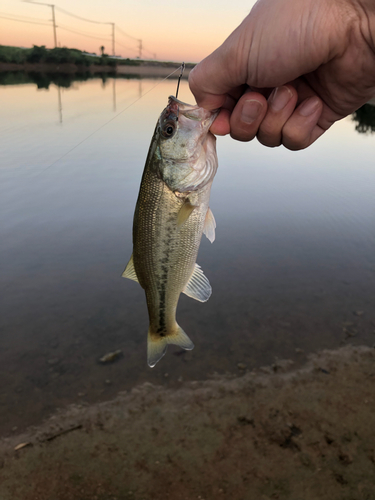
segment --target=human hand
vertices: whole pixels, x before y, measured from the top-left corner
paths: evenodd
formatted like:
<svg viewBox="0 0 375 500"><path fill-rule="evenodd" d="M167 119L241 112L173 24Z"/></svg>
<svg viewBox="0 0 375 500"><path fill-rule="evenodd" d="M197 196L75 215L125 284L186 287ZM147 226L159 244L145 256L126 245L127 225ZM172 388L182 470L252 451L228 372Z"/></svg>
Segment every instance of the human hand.
<svg viewBox="0 0 375 500"><path fill-rule="evenodd" d="M298 150L308 147L335 122L353 112L375 95L375 1L369 0L259 0L245 20L227 39L223 44L194 68L189 77L189 84L199 106L209 109L222 108L211 129L214 134L223 135L230 133L233 138L242 141L250 141L256 136L262 144L272 147L282 144L289 149Z"/></svg>

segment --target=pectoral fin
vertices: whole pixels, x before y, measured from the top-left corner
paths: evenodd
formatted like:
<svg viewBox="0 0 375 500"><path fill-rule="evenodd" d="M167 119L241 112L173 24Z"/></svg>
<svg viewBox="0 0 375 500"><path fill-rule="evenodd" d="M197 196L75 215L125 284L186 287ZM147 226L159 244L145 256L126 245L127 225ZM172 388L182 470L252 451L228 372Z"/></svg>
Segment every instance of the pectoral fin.
<svg viewBox="0 0 375 500"><path fill-rule="evenodd" d="M201 302L204 302L208 300L212 292L211 285L198 264L195 264L194 270L190 279L188 283L183 291L186 295Z"/></svg>
<svg viewBox="0 0 375 500"><path fill-rule="evenodd" d="M122 272L122 277L126 278L139 282L137 276L134 266L133 259L133 255L132 255L123 273Z"/></svg>
<svg viewBox="0 0 375 500"><path fill-rule="evenodd" d="M187 220L191 214L195 207L195 206L190 203L187 199L180 209L177 218L177 226L178 228L182 226Z"/></svg>
<svg viewBox="0 0 375 500"><path fill-rule="evenodd" d="M212 212L210 208L209 207L206 215L204 228L203 232L212 244L214 242L215 238L215 234L216 222Z"/></svg>

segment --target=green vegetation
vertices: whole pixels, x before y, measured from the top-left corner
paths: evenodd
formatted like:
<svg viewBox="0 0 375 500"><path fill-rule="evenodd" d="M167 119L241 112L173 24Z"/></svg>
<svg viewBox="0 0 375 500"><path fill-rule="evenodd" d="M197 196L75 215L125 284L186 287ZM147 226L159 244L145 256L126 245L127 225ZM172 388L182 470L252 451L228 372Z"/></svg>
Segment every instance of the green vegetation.
<svg viewBox="0 0 375 500"><path fill-rule="evenodd" d="M25 55L26 51L23 49L16 47L4 46L0 45L0 62L4 62L21 63L25 62Z"/></svg>
<svg viewBox="0 0 375 500"><path fill-rule="evenodd" d="M88 67L92 65L98 65L115 67L118 65L140 65L142 61L138 60L124 59L116 59L111 57L104 53L100 56L91 56L80 50L76 49L71 49L64 47L60 48L48 49L44 46L38 46L34 45L33 48L29 49L0 45L0 62L21 64L28 63L73 64L80 66L84 66Z"/></svg>
<svg viewBox="0 0 375 500"><path fill-rule="evenodd" d="M357 124L355 128L359 133L375 133L375 106L370 104L366 104L353 113L353 119Z"/></svg>

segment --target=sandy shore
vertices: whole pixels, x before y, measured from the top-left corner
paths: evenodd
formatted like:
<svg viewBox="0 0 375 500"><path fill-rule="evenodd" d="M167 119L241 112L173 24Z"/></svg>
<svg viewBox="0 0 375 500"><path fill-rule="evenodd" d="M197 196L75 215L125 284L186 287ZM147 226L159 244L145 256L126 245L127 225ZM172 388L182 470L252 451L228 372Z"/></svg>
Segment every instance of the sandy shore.
<svg viewBox="0 0 375 500"><path fill-rule="evenodd" d="M219 378L201 382L186 383L177 391L147 384L120 395L113 401L92 406L71 407L23 435L0 440L0 499L5 500L135 500L188 499L269 500L273 499L304 500L362 500L375 498L375 348L346 346L336 351L326 351L312 356L302 369L293 370L288 360L233 378Z"/></svg>

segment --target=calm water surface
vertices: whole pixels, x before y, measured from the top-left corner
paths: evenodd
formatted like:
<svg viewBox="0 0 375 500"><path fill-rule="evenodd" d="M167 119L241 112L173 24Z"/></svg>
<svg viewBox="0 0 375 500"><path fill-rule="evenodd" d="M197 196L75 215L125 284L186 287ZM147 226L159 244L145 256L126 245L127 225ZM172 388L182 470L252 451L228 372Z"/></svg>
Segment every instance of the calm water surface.
<svg viewBox="0 0 375 500"><path fill-rule="evenodd" d="M60 88L53 84L39 91L34 84L0 86L1 101L0 122L0 260L1 272L0 295L0 434L17 432L69 404L102 401L143 381L176 386L183 380L202 379L216 373L242 373L237 366L241 362L250 369L275 362L275 358L290 358L301 364L308 353L324 348L335 348L346 342L372 345L375 341L375 135L358 134L351 118L342 121L311 148L298 152L265 148L255 142L246 145L227 138L218 138L219 170L213 186L211 206L217 222L216 242L212 245L203 238L198 260L211 282L214 294L205 305L182 296L178 308L178 320L197 347L184 355L171 346L162 361L152 370L146 365L146 337L148 322L144 293L137 283L119 278L132 252L131 234L132 218L147 151L157 118L176 88L176 81L165 81L145 95L159 80L95 79ZM98 358L115 349L122 349L124 356L112 365L99 365ZM184 81L179 93L182 100L194 102ZM143 98L114 119L117 114L143 94Z"/></svg>

